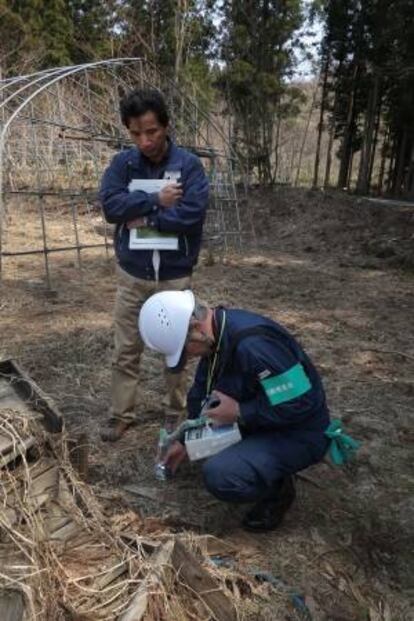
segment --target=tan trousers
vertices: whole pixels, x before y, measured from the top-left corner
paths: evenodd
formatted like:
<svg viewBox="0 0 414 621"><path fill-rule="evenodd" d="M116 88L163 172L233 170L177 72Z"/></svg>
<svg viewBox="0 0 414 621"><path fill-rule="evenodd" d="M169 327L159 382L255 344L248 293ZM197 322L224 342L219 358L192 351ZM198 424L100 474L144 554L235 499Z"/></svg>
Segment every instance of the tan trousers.
<svg viewBox="0 0 414 621"><path fill-rule="evenodd" d="M124 420L136 420L136 407L139 403L139 365L144 346L139 334L137 321L140 308L147 298L158 291L169 290L182 290L190 287L191 279L187 277L173 280L156 282L135 278L117 266L117 289L114 318L115 340L115 347L112 365L112 416ZM186 371L174 374L165 369L164 374L170 407L176 410L182 410L186 404Z"/></svg>

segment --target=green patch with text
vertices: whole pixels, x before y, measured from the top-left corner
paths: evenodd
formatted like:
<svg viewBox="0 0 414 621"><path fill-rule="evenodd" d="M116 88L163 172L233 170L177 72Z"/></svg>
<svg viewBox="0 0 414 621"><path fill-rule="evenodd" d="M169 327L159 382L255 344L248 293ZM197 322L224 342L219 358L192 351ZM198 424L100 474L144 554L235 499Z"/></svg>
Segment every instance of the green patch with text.
<svg viewBox="0 0 414 621"><path fill-rule="evenodd" d="M302 364L298 363L285 372L279 375L270 377L265 379L260 382L264 389L270 403L273 406L286 402L299 397L311 389L311 384Z"/></svg>

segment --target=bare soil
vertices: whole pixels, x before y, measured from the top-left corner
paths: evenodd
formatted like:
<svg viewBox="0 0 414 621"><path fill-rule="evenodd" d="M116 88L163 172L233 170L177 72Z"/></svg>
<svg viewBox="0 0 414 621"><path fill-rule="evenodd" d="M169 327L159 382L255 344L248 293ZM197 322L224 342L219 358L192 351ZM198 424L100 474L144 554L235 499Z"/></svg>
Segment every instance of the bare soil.
<svg viewBox="0 0 414 621"><path fill-rule="evenodd" d="M161 360L147 353L142 360L141 402L137 406L142 421L119 442L112 446L101 442L97 433L108 412L112 339L112 312L115 290L113 264L102 251L84 251L83 281L78 278L73 256L58 253L51 257L53 292L42 288L42 257L8 259L6 275L0 289L1 357L15 357L59 406L72 433L87 431L90 443L90 482L107 507L114 512L128 507L153 520L154 528L211 533L237 544L239 553L227 562L248 572L267 571L275 578L274 589L262 600L239 593L243 618L252 620L375 621L407 621L414 618L413 603L413 481L414 341L413 327L414 207L377 204L341 194L280 188L273 191L255 190L249 204L258 237L246 236L242 253L218 257L204 251L194 277L194 290L209 303L248 308L276 319L297 335L322 372L333 416L345 421L350 434L364 442L355 463L340 469L323 463L305 472L309 480L298 482L298 500L279 531L258 536L247 535L238 527L243 508L229 507L212 499L202 488L198 466L187 467L167 485L154 481L153 465L157 435L163 412L162 398L164 391ZM299 606L293 594L304 594L308 611ZM27 211L28 231L32 212Z"/></svg>

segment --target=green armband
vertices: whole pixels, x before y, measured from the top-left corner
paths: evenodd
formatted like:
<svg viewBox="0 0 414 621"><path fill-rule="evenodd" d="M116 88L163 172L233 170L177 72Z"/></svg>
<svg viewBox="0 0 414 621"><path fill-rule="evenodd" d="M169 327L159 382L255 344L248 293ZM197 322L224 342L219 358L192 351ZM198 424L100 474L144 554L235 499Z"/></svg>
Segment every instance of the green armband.
<svg viewBox="0 0 414 621"><path fill-rule="evenodd" d="M280 375L270 377L260 380L262 386L271 405L275 406L299 397L310 390L312 386L308 377L301 363L298 363Z"/></svg>

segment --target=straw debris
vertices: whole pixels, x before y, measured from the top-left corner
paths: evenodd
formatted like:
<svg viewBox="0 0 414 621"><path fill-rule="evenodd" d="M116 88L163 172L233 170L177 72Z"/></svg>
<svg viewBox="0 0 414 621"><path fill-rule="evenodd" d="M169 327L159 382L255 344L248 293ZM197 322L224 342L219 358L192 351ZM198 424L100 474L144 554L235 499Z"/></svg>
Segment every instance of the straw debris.
<svg viewBox="0 0 414 621"><path fill-rule="evenodd" d="M24 595L25 620L78 621L157 619L237 619L237 614L233 604L225 593L224 581L217 580L178 539L170 536L150 539L140 534L141 519L130 511L122 515L107 516L90 487L79 479L70 462L66 434L48 436L36 422L14 410L0 410L0 436L9 438L14 459L3 458L0 481L1 508L0 513L0 613L14 592Z"/></svg>

